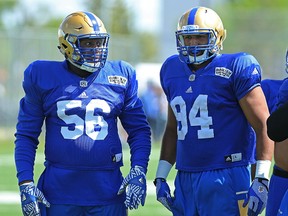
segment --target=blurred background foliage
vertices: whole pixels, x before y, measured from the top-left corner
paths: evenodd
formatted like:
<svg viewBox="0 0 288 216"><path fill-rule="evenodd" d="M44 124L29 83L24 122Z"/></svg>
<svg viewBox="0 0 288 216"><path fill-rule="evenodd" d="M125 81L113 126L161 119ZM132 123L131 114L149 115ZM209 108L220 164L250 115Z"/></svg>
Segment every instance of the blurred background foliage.
<svg viewBox="0 0 288 216"><path fill-rule="evenodd" d="M283 57L281 60L273 55L272 55L274 48L281 52L282 56L285 50L283 44L287 35L287 24L288 0L230 0L222 1L218 0L213 3L206 3L208 7L211 6L221 17L227 31L227 37L224 43L225 52L232 52L245 51L250 52L255 55L260 55L261 59L264 53L263 64L272 58L276 65L283 64ZM120 42L133 43L133 47L137 50L136 55L132 50L131 55L122 57L123 52L118 50L112 53L112 58L124 59L133 63L142 62L160 62L168 56L163 56L163 52L158 51L166 45L161 44L161 31L151 32L140 28L136 28L135 15L137 12L130 8L127 4L125 0L83 0L81 4L85 4L88 10L92 11L96 14L104 21L106 28L112 36L112 42L118 43L118 37ZM16 10L21 11L20 16L13 25L17 27L14 30L26 28L42 28L46 30L51 29L57 29L63 18L59 16L49 16L50 13L44 3L38 7L37 13L30 13L21 0L2 0L0 3L0 14L12 13ZM9 25L4 25L3 15L1 16L0 25L1 31L9 30ZM272 72L269 76L276 77ZM43 14L48 14L44 20ZM176 22L172 32L176 29ZM165 26L165 20L161 21ZM174 11L168 11L169 14Z"/></svg>
<svg viewBox="0 0 288 216"><path fill-rule="evenodd" d="M135 17L137 13L126 0L79 0L81 4L101 18L111 36L109 48L109 59L122 59L128 61L134 66L141 63L155 63L160 64L169 56L176 53L175 38L175 31L179 17L190 8L200 4L214 9L220 16L227 31L227 35L222 52L229 53L244 51L253 54L261 64L263 71L263 78L281 79L286 77L285 69L285 56L288 43L288 0L282 0L195 0L191 2L186 1L160 0L159 17L159 26L154 32L139 25ZM59 25L63 19L63 14L54 14L47 6L46 1L38 1L36 10L32 4L24 4L23 2L34 2L30 0L0 0L0 7L0 111L0 125L15 125L18 102L23 93L21 87L23 71L29 63L37 59L63 60L63 56L58 52L57 47L58 42L57 31ZM140 0L132 3L137 4L146 0ZM65 1L68 8L70 1ZM155 76L158 76L159 71L155 71ZM145 6L149 8L148 2Z"/></svg>

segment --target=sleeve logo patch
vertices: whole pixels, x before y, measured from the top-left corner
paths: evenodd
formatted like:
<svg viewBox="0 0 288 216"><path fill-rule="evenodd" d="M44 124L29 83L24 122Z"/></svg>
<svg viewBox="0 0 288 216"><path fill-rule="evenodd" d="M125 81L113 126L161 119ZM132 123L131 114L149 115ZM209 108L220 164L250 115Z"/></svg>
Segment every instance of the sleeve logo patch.
<svg viewBox="0 0 288 216"><path fill-rule="evenodd" d="M228 78L226 79L230 78L231 74L232 76L232 71L226 68L222 67L216 67L215 70L215 75L218 76L225 78Z"/></svg>
<svg viewBox="0 0 288 216"><path fill-rule="evenodd" d="M119 76L108 76L108 79L109 83L113 84L122 85L120 86L125 86L127 82L127 79L125 77Z"/></svg>

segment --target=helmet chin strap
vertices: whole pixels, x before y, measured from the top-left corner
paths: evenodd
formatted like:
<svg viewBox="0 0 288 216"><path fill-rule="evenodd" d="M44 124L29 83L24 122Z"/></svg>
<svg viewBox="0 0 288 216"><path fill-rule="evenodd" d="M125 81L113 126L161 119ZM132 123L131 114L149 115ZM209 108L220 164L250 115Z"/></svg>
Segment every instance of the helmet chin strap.
<svg viewBox="0 0 288 216"><path fill-rule="evenodd" d="M82 70L84 70L88 72L92 73L96 72L99 68L97 68L89 67L83 64L81 65L79 65L73 62L68 58L67 60L76 67Z"/></svg>
<svg viewBox="0 0 288 216"><path fill-rule="evenodd" d="M100 68L95 68L89 67L83 64L80 66L80 69L87 71L91 73L97 72L96 71Z"/></svg>
<svg viewBox="0 0 288 216"><path fill-rule="evenodd" d="M205 50L202 55L194 57L194 56L189 55L189 59L192 64L196 64L197 65L201 64L206 61L208 56L209 56L209 54L207 50Z"/></svg>

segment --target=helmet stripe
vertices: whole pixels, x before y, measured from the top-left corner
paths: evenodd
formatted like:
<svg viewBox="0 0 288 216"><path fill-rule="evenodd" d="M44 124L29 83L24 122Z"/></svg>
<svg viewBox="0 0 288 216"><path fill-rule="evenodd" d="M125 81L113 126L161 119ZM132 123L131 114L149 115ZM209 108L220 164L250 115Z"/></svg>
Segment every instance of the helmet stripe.
<svg viewBox="0 0 288 216"><path fill-rule="evenodd" d="M94 31L96 32L100 31L99 26L99 25L95 16L94 15L94 14L88 12L84 12L89 18L91 21L93 25Z"/></svg>
<svg viewBox="0 0 288 216"><path fill-rule="evenodd" d="M187 21L187 25L193 25L195 21L195 17L199 7L196 7L194 8L190 11L189 16Z"/></svg>

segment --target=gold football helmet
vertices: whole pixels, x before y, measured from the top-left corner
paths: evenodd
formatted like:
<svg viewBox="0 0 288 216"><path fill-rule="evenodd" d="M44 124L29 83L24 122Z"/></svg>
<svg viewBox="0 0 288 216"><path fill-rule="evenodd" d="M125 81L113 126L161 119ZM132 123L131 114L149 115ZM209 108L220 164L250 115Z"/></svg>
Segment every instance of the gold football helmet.
<svg viewBox="0 0 288 216"><path fill-rule="evenodd" d="M67 16L60 25L58 32L59 45L58 47L60 51L70 63L83 70L90 72L95 72L104 67L108 54L108 46L109 36L102 21L98 17L92 13L88 12L76 12ZM97 44L93 47L92 44Z"/></svg>
<svg viewBox="0 0 288 216"><path fill-rule="evenodd" d="M215 11L205 7L194 7L188 11L183 14L179 20L176 34L177 52L178 50L180 60L186 63L191 64L200 64L206 61L216 55L219 51L223 49L223 42L226 36L226 31L220 18ZM208 34L208 44L184 45L184 35L200 35L203 34Z"/></svg>

